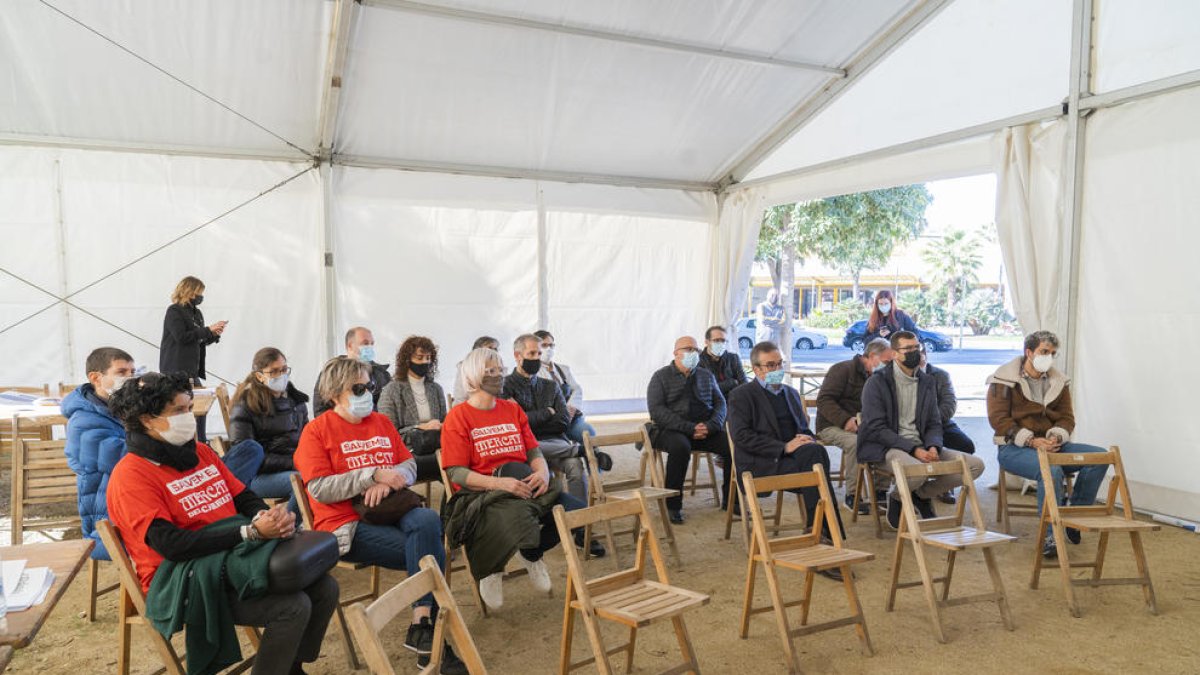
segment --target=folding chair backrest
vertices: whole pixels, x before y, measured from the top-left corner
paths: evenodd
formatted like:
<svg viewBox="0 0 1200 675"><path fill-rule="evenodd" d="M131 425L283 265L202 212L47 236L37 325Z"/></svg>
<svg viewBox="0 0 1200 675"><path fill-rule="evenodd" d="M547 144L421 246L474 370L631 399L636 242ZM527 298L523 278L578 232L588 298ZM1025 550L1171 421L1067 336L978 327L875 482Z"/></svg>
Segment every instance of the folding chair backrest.
<svg viewBox="0 0 1200 675"><path fill-rule="evenodd" d="M1058 519L1062 512L1100 511L1109 515L1113 515L1115 499L1119 491L1122 504L1122 516L1128 520L1134 520L1134 515L1127 483L1118 446L1113 446L1105 453L1079 453L1038 451L1039 464L1044 484L1048 486L1053 484L1052 466L1069 466L1112 465L1114 470L1114 477L1110 482L1107 499L1104 506L1062 507L1053 499L1044 499L1044 508L1048 509L1052 519Z"/></svg>
<svg viewBox="0 0 1200 675"><path fill-rule="evenodd" d="M144 615L146 610L145 598L133 563L126 550L115 526L108 520L97 521L96 528L112 560L116 566L119 574L121 584L134 605L139 615Z"/></svg>
<svg viewBox="0 0 1200 675"><path fill-rule="evenodd" d="M227 434L230 432L230 420L231 406L229 390L227 385L223 383L215 388L215 395L216 401L219 407L225 429Z"/></svg>
<svg viewBox="0 0 1200 675"><path fill-rule="evenodd" d="M25 511L28 506L55 504L68 504L76 508L78 504L77 477L68 464L64 452L65 440L29 440L18 436L15 440L12 458L12 545L21 545L25 528ZM75 525L81 521L73 509L71 516L38 520L33 529L53 529Z"/></svg>
<svg viewBox="0 0 1200 675"><path fill-rule="evenodd" d="M960 527L964 524L966 508L970 507L973 524L978 532L986 532L986 526L972 476L964 458L960 456L957 460L901 465L899 461L893 461L892 467L907 525L906 529L916 532L924 532L951 527ZM918 476L932 478L947 475L959 475L963 489L954 515L921 520L916 517L912 493L905 478Z"/></svg>
<svg viewBox="0 0 1200 675"><path fill-rule="evenodd" d="M313 516L307 493L302 479L299 473L292 473L290 479L293 493L301 516L301 520L305 528L310 530L313 529Z"/></svg>
<svg viewBox="0 0 1200 675"><path fill-rule="evenodd" d="M80 387L82 385L76 384L66 384L61 381L58 385L58 391L60 397L65 397Z"/></svg>
<svg viewBox="0 0 1200 675"><path fill-rule="evenodd" d="M643 440L644 436L643 431L638 431L594 436L586 430L583 434L583 445L588 468L590 485L597 497L602 501L605 495L606 485L602 479L594 451L601 448L625 445L631 445ZM621 485L618 489L622 489L628 484L641 482L639 479L630 481L616 481L613 485Z"/></svg>
<svg viewBox="0 0 1200 675"><path fill-rule="evenodd" d="M226 439L219 437L210 438L208 444L211 448L218 456L223 458L228 451L228 445Z"/></svg>
<svg viewBox="0 0 1200 675"><path fill-rule="evenodd" d="M438 465L439 472L445 492L447 501L454 493L453 485L441 461L441 450L439 449L435 451L434 455Z"/></svg>
<svg viewBox="0 0 1200 675"><path fill-rule="evenodd" d="M15 392L25 394L29 394L42 397L50 397L50 388L48 383L40 386L18 385L9 386L5 385L0 385L0 393L7 392Z"/></svg>
<svg viewBox="0 0 1200 675"><path fill-rule="evenodd" d="M747 470L741 474L746 499L742 500L743 509L748 509L750 515L752 532L750 549L753 556L757 546L759 554L769 557L775 552L806 546L818 541L826 522L836 523L836 518L831 510L836 507L829 491L823 466L816 464L812 472L801 472L756 478ZM778 537L772 540L767 534L767 527L761 505L755 496L759 494L816 487L820 496L807 534ZM839 527L828 528L835 547L841 548L843 543Z"/></svg>
<svg viewBox="0 0 1200 675"><path fill-rule="evenodd" d="M583 600L590 603L589 595L609 586L619 586L632 580L644 578L646 553L648 549L660 583L669 584L667 570L649 517L645 497L639 492L634 499L616 500L568 512L560 504L552 510L561 541L571 541L572 530L601 522L637 516L639 529L634 565L591 582L586 579L578 552L574 546L563 547L563 551L568 561L568 572L574 579L575 586Z"/></svg>

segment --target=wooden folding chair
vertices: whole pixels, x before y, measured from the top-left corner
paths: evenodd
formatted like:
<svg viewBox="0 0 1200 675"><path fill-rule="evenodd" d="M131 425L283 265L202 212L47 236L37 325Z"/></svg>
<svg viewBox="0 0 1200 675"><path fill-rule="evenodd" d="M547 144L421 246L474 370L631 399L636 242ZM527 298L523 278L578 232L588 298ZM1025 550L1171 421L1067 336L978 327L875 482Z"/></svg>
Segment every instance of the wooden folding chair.
<svg viewBox="0 0 1200 675"><path fill-rule="evenodd" d="M600 472L595 453L596 449L633 444L642 439L642 432L634 432L595 436L585 431L583 435L583 444L589 472L588 507L612 500L632 499L639 492L649 501L653 500L657 505L663 529L662 539L668 544L676 565L682 565L673 529L669 519L666 498L678 495L679 491L644 484L642 478L604 481ZM619 570L621 566L616 537L630 535L636 547L636 538L640 528L636 526L623 530L614 530L612 522L607 520L601 523L609 552ZM590 543L592 539L592 527L586 526L584 532L584 561L590 557ZM643 454L643 460L648 456Z"/></svg>
<svg viewBox="0 0 1200 675"><path fill-rule="evenodd" d="M362 651L368 667L373 675L396 675L379 633L382 628L422 596L432 593L439 607L434 630L434 637L429 664L419 671L420 675L433 675L440 672L443 649L448 630L450 639L471 675L482 675L487 672L479 652L458 609L446 580L433 557L426 555L420 562L421 571L393 587L368 606L358 602L346 608L346 617L355 640Z"/></svg>
<svg viewBox="0 0 1200 675"><path fill-rule="evenodd" d="M230 395L228 387L224 382L214 389L216 402L220 412L224 426L226 436L230 435L231 422L230 424L231 404Z"/></svg>
<svg viewBox="0 0 1200 675"><path fill-rule="evenodd" d="M51 530L80 525L81 519L77 513L78 505L77 478L69 466L65 454L65 440L28 440L18 436L15 440L12 461L11 493L12 519L11 544L15 546L22 544L25 529L39 532L49 536ZM72 515L26 522L26 507L61 504L70 505Z"/></svg>
<svg viewBox="0 0 1200 675"><path fill-rule="evenodd" d="M885 610L891 612L894 608L897 589L923 586L938 642L946 643L940 612L942 608L976 602L997 602L1004 626L1010 631L1014 629L1007 598L992 547L1013 542L1016 538L1010 535L988 531L980 508L978 494L964 458L956 460L904 466L897 461L893 462L894 476L901 499L902 517L895 545L892 571ZM959 473L963 485L954 515L921 520L917 516L911 491L905 478L912 476L933 477ZM957 553L972 549L981 549L993 586L993 592L968 596L948 598ZM911 541L921 580L900 583L899 579L905 540ZM927 545L947 552L946 572L941 576L932 578L925 550ZM964 526L964 515L969 502L973 526ZM936 583L942 583L941 597L937 598Z"/></svg>
<svg viewBox="0 0 1200 675"><path fill-rule="evenodd" d="M1053 528L1067 602L1072 616L1080 618L1081 611L1073 590L1074 586L1136 585L1142 587L1145 602L1150 614L1157 614L1156 601L1140 533L1161 530L1159 523L1135 520L1127 481L1118 447L1113 445L1107 453L1050 453L1038 451L1040 468L1045 486L1053 485L1051 466L1113 465L1114 472L1104 504L1085 506L1060 506L1049 490L1044 500L1035 549L1035 561L1030 587L1037 589L1043 563L1042 551L1048 527ZM1109 534L1122 532L1129 534L1138 576L1125 578L1102 578ZM1066 546L1065 528L1073 528L1082 532L1099 532L1099 541L1095 559L1089 562L1070 562ZM1093 568L1092 578L1076 579L1071 577L1071 569ZM1115 513L1115 503L1119 494L1122 507L1120 513Z"/></svg>
<svg viewBox="0 0 1200 675"><path fill-rule="evenodd" d="M709 596L670 585L666 567L651 522L645 497L639 492L631 498L568 512L560 504L553 509L554 518L561 540L569 541L572 530L605 521L637 516L639 527L634 566L590 581L585 577L582 562L573 546L564 547L568 568L559 672L565 674L575 669L595 663L601 675L610 675L613 671L608 659L609 655L626 652L626 672L632 671L638 629L668 619L672 622L684 662L663 673L700 672L694 649L682 617L684 611L708 604ZM581 616L594 656L574 663L571 652L576 611ZM611 648L606 647L599 623L600 619L624 625L630 630L626 644ZM657 575L657 581L646 578L646 557L648 549Z"/></svg>
<svg viewBox="0 0 1200 675"><path fill-rule="evenodd" d="M836 503L830 495L823 467L818 464L813 472L794 473L756 479L747 471L741 475L746 494L755 494L816 486L821 494L809 533L772 539L768 536L766 520L757 499L747 499L753 530L749 554L739 637L745 639L748 635L751 615L774 610L790 673L800 673L799 659L792 638L853 624L866 655L874 654L851 566L874 560L874 554L845 548L836 517ZM817 624L808 625L814 577L817 572L833 568L840 569L851 615ZM777 574L777 568L790 569L805 573L803 599L784 601ZM758 564L763 566L772 601L770 606L753 607L753 598ZM800 628L791 629L785 610L796 605L801 605ZM824 523L831 523L829 530L832 544L820 543Z"/></svg>
<svg viewBox="0 0 1200 675"><path fill-rule="evenodd" d="M8 385L0 385L0 393L7 392L13 392L31 395L41 397L50 397L50 385L47 383L40 386L18 385L6 386Z"/></svg>
<svg viewBox="0 0 1200 675"><path fill-rule="evenodd" d="M718 480L714 458L712 453L704 451L691 452L690 473L682 485L682 491L686 491L689 495L694 496L697 490L711 490L714 501L720 506L720 484ZM648 461L644 461L640 473L644 479L647 463L652 464L652 471L656 470L661 482L656 485L665 488L665 468L664 451L654 446L651 442L648 428L643 425L644 448L648 450L650 455ZM709 478L708 482L699 482L698 473L701 463L707 463Z"/></svg>
<svg viewBox="0 0 1200 675"><path fill-rule="evenodd" d="M884 463L860 462L857 469L858 474L851 512L851 522L856 524L859 514L859 508L865 493L873 520L876 538L882 538L882 525L876 487L880 478L885 482L890 478Z"/></svg>
<svg viewBox="0 0 1200 675"><path fill-rule="evenodd" d="M743 533L743 544L749 552L751 533L750 518L743 507L740 516L734 513L743 500L736 476L738 476L733 438L727 421L725 426L730 445L731 469L734 478L730 483L725 520L725 528L724 539L729 540L731 536L733 523L736 519L741 524ZM764 519L772 521L767 527L774 536L783 531L807 528L807 516L800 493L796 494L797 503L800 507L801 523L782 523L783 504L785 492L781 490L776 492L774 509L770 512L763 512Z"/></svg>
<svg viewBox="0 0 1200 675"><path fill-rule="evenodd" d="M58 394L60 398L64 398L75 390L79 388L80 384L66 384L60 381L58 385Z"/></svg>
<svg viewBox="0 0 1200 675"><path fill-rule="evenodd" d="M186 669L183 660L187 655L177 653L173 645L145 618L146 600L133 564L126 551L115 527L108 521L98 521L97 530L120 574L117 674L126 675L130 672L132 633L133 625L145 626L164 667L159 669L154 674L166 672L170 675L185 675ZM223 673L230 675L247 671L254 665L255 655L252 654ZM251 645L257 649L261 640L259 629L243 625L243 630Z"/></svg>
<svg viewBox="0 0 1200 675"><path fill-rule="evenodd" d="M1025 516L1036 517L1041 516L1035 503L1010 503L1007 488L1007 472L1000 466L999 471L997 490L996 522L1001 523L1003 532L1011 534L1011 517L1021 517ZM1073 474L1065 474L1064 479L1065 495L1069 496L1073 488Z"/></svg>
<svg viewBox="0 0 1200 675"><path fill-rule="evenodd" d="M370 591L350 598L340 598L334 617L342 638L348 663L353 671L362 667L352 641L348 625L345 617L344 608L348 605L365 600L374 600L380 596L380 567L366 563L359 563L340 560L335 567L348 570L369 570L371 575ZM314 529L312 512L302 478L297 472L291 475L291 483L304 528L310 530Z"/></svg>
<svg viewBox="0 0 1200 675"><path fill-rule="evenodd" d="M93 558L89 558L88 563L88 578L89 600L88 607L86 611L86 617L89 623L95 622L98 601L99 597L120 589L120 581L103 587L99 587L99 582L100 560Z"/></svg>

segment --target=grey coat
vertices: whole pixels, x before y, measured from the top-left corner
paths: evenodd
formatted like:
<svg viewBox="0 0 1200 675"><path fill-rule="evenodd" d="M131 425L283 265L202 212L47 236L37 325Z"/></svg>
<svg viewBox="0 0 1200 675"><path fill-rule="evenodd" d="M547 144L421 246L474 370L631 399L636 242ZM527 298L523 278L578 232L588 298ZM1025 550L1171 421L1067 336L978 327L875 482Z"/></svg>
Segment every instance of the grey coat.
<svg viewBox="0 0 1200 675"><path fill-rule="evenodd" d="M408 377L398 380L394 379L384 387L378 403L378 411L390 419L407 447L417 454L424 454L425 446L431 441L428 437L431 432L426 432L416 427L421 422L413 393L411 381ZM432 418L443 422L447 414L447 401L442 387L428 376L424 381L425 392L429 403ZM430 451L440 446L438 442Z"/></svg>

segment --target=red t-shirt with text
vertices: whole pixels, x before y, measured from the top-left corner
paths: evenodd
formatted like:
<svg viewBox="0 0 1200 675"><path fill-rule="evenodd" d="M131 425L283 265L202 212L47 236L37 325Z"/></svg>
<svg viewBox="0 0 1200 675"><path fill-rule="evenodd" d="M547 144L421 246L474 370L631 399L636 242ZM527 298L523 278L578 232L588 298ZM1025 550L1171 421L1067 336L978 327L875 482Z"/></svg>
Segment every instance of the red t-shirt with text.
<svg viewBox="0 0 1200 675"><path fill-rule="evenodd" d="M197 530L225 518L238 515L232 499L246 489L206 444L196 443L199 462L196 467L182 471L156 463L132 453L126 454L117 464L110 477L106 497L109 516L116 527L134 564L144 592L148 590L155 573L164 558L145 542L146 533L154 519L163 519L182 529Z"/></svg>
<svg viewBox="0 0 1200 675"><path fill-rule="evenodd" d="M494 409L480 410L466 402L451 409L444 422L441 434L441 462L443 467L462 466L480 474L489 475L501 465L510 462L528 462L528 450L538 447L538 442L531 430L524 410L515 402L496 398Z"/></svg>
<svg viewBox="0 0 1200 675"><path fill-rule="evenodd" d="M337 475L364 468L391 468L406 461L412 457L391 421L383 415L374 411L355 425L347 421L330 409L305 426L294 456L294 463L306 484L318 477ZM315 530L332 531L345 524L360 519L349 500L327 504L319 502L308 495L308 501L312 509Z"/></svg>

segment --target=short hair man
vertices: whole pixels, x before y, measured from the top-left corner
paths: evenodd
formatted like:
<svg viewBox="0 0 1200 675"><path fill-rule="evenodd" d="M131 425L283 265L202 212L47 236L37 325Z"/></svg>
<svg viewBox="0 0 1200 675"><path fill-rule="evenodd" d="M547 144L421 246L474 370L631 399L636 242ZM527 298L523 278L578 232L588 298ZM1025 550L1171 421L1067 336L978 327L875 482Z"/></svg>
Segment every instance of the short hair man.
<svg viewBox="0 0 1200 675"><path fill-rule="evenodd" d="M67 395L62 402L61 411L67 419L67 438L65 452L69 466L77 475L78 505L83 536L96 542L91 557L97 560L111 560L95 528L96 522L107 519L106 486L113 469L126 452L126 434L123 424L111 414L108 405L111 395L133 377L135 368L133 356L116 347L102 347L92 351L86 359L85 368L88 381Z"/></svg>
<svg viewBox="0 0 1200 675"><path fill-rule="evenodd" d="M727 340L727 334L723 326L710 326L705 333L705 345L700 357L700 365L711 372L716 377L720 391L728 399L730 392L748 381L736 348L730 349Z"/></svg>
<svg viewBox="0 0 1200 675"><path fill-rule="evenodd" d="M538 441L540 451L550 468L561 472L565 478L567 493L587 504L588 492L585 468L579 445L565 436L571 422L566 402L559 387L538 377L542 366L540 341L534 334L523 334L514 341L513 350L516 366L505 378L502 387L501 398L512 400L521 406L527 416L531 430ZM606 553L597 538L591 541L591 555L602 556ZM576 537L576 544L582 546L582 530Z"/></svg>
<svg viewBox="0 0 1200 675"><path fill-rule="evenodd" d="M648 385L647 402L654 429L652 441L655 447L667 453L665 488L681 491L693 451L704 451L714 453L724 461L721 497L723 502L727 500L730 475L728 441L723 427L726 415L726 402L711 372L699 367L699 349L694 338L686 336L675 340L672 362L655 372ZM666 498L669 517L672 523L683 524L682 494ZM728 508L724 502L721 509Z"/></svg>
<svg viewBox="0 0 1200 675"><path fill-rule="evenodd" d="M816 432L818 437L823 443L842 448L842 471L845 478L845 502L848 508L852 508L854 495L857 484L857 437L862 409L862 392L867 379L875 372L883 367L890 358L891 347L887 340L877 338L867 343L862 354L835 364L830 367L820 387L817 398ZM867 514L870 506L865 502L860 505L860 514ZM882 494L877 497L882 501Z"/></svg>
<svg viewBox="0 0 1200 675"><path fill-rule="evenodd" d="M943 446L972 455L976 454L973 440L953 421L957 408L957 397L949 373L945 370L928 363L928 355L923 343L921 349L920 370L935 379L939 412L942 422ZM956 501L952 491L937 495L938 500L948 504L955 504Z"/></svg>
<svg viewBox="0 0 1200 675"><path fill-rule="evenodd" d="M777 345L771 342L760 342L751 350L750 359L755 381L732 391L728 403L728 418L733 450L739 471L749 471L756 477L812 471L815 465L820 464L828 474L830 463L825 447L817 442L809 426L807 413L801 397L795 389L783 383L784 359ZM814 522L816 506L820 498L819 489L812 487L800 490L807 514L807 522ZM834 570L820 573L841 582L841 575ZM822 535L829 538L829 523L825 522ZM841 529L840 513L834 508L837 525Z"/></svg>
<svg viewBox="0 0 1200 675"><path fill-rule="evenodd" d="M373 387L372 392L374 403L376 408L384 387L391 381L391 376L388 370L389 366L375 362L376 355L375 342L372 331L362 326L357 326L349 329L345 335L346 356L364 363L370 366L370 381L369 386ZM312 398L314 414L314 419L326 411L333 408L333 404L321 396L320 375L314 387L314 393Z"/></svg>
<svg viewBox="0 0 1200 675"><path fill-rule="evenodd" d="M895 460L903 466L940 461L957 461L960 457L965 459L973 479L982 474L985 464L976 457L944 447L935 380L920 370L920 346L915 333L901 330L891 334L890 343L895 353L895 359L867 381L862 394L862 420L858 433L858 461L863 462L884 462L890 467ZM923 518L936 517L931 498L961 484L961 475L949 474L928 481L920 474L906 479L915 503ZM898 528L900 513L899 499L894 486L888 496L887 519L891 528Z"/></svg>
<svg viewBox="0 0 1200 675"><path fill-rule="evenodd" d="M538 330L532 334L540 340L542 368L537 375L541 378L553 382L559 387L566 402L567 413L571 420L565 435L573 441L582 445L584 431L595 437L597 431L586 420L581 407L583 403L582 387L575 378L569 366L555 360L556 339L548 330Z"/></svg>
<svg viewBox="0 0 1200 675"><path fill-rule="evenodd" d="M1104 452L1103 448L1071 441L1075 423L1068 377L1052 365L1059 346L1059 339L1050 331L1037 331L1024 338L1024 354L1001 366L988 379L987 407L989 421L994 431L1000 465L1005 471L1037 482L1037 506L1039 514L1046 495L1038 458L1038 451L1077 453ZM1063 502L1063 474L1077 472L1070 499L1072 506L1092 505L1107 470L1106 464L1077 467L1051 466L1056 500ZM1057 548L1051 531L1042 553L1049 558L1057 557ZM1078 544L1081 537L1077 530L1069 528L1066 532L1071 543Z"/></svg>

